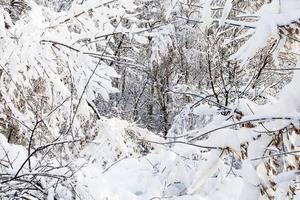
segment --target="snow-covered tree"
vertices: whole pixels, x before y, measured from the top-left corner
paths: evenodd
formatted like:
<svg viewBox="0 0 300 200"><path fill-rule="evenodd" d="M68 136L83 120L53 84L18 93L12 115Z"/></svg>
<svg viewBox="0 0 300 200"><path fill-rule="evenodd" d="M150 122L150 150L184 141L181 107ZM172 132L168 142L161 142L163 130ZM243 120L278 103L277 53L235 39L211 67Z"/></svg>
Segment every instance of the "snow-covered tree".
<svg viewBox="0 0 300 200"><path fill-rule="evenodd" d="M1 138L2 152L1 159L1 185L0 194L1 198L32 198L27 196L34 196L38 199L52 198L75 198L76 194L72 189L76 184L71 178L78 167L73 161L86 141L91 141L97 134L97 120L101 119L93 100L100 96L107 101L110 93L119 91L111 85L111 79L120 77L110 65L116 59L111 44L115 42L114 35L118 33L126 33L130 32L122 22L128 18L135 17L130 13L135 7L134 2L102 1L103 2L89 1L80 4L73 3L69 10L58 13L45 7L40 7L33 1L14 1L7 5L13 8L2 7L0 16L1 36L1 54L0 69L1 87L0 91L1 133L5 135L7 139ZM10 9L16 9L12 3L26 3L27 12L17 15L11 15ZM26 149L19 147L15 150L6 142L24 145Z"/></svg>
<svg viewBox="0 0 300 200"><path fill-rule="evenodd" d="M235 35L227 42L226 51L230 47L230 43L240 40L246 36L246 41L235 54L219 61L233 63L240 60L237 67L247 73L251 72L250 68L254 68L253 78L246 83L258 92L252 94L250 90L241 87L245 82L245 78L241 83L235 82L237 88L247 95L238 95L226 104L218 100L219 93L212 91L216 98L213 102L207 97L199 95L197 102L187 106L187 110L177 117L172 129L176 137L180 138L179 132L186 140L176 139L174 143L183 142L198 146L203 149L207 149L207 162L199 171L194 183L187 189L187 193L192 194L200 193L206 196L214 196L212 192L219 190L223 190L229 179L233 182L240 180L242 184L241 190L235 191L240 195L237 199L297 199L299 156L297 149L299 118L298 91L296 86L299 78L297 70L299 65L295 65L298 46L297 40L299 33L299 1L275 1L262 5L255 14L249 14L248 10L241 10L248 16L235 16L236 10L242 8L233 6L233 1L211 1L200 6L204 15L194 21L202 24L208 36L214 27L225 26L227 32L238 27L247 31L238 31L244 35ZM202 128L184 129L178 125L182 124L193 115L207 116L209 120L202 123ZM293 79L288 84L285 73L276 73L282 71L294 71ZM218 16L214 11L218 5L224 5L223 12ZM286 84L280 92L276 86ZM218 182L215 186L210 185L211 179ZM265 98L263 102L258 99L264 93ZM214 58L210 58L208 62L213 62ZM278 97L270 95L275 95L279 93ZM217 35L218 39L223 36Z"/></svg>
<svg viewBox="0 0 300 200"><path fill-rule="evenodd" d="M201 199L299 199L299 98L299 65L300 4L298 0L251 1L247 0L118 0L108 1L80 0L76 1L10 0L0 2L0 83L0 199L76 199L121 200L172 199L176 200Z"/></svg>

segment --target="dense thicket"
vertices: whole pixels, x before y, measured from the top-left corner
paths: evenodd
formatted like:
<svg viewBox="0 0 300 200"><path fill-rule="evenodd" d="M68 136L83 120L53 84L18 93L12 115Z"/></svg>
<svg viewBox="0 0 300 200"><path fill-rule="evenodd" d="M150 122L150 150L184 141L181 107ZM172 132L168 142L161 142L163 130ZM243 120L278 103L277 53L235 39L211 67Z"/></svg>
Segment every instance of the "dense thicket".
<svg viewBox="0 0 300 200"><path fill-rule="evenodd" d="M299 120L300 98L298 65L300 24L300 4L298 0L249 1L245 0L98 0L56 0L50 1L36 0L0 0L0 83L0 199L92 199L131 200L138 199L299 199Z"/></svg>

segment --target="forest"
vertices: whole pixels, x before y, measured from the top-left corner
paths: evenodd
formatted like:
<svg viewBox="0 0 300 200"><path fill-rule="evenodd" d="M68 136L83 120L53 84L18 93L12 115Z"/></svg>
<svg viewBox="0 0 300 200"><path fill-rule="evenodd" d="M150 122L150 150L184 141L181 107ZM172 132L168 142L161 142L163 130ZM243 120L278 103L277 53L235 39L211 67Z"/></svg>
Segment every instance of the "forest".
<svg viewBox="0 0 300 200"><path fill-rule="evenodd" d="M0 200L7 200L298 200L300 196L300 0L75 0L0 0Z"/></svg>

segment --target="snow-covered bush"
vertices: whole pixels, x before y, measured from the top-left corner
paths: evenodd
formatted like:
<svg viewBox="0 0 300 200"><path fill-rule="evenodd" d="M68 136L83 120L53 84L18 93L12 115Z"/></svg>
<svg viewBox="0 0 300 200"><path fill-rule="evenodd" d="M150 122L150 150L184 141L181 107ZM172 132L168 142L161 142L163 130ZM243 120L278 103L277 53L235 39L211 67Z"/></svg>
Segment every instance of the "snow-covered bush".
<svg viewBox="0 0 300 200"><path fill-rule="evenodd" d="M1 4L0 17L0 82L0 199L76 199L119 200L172 199L176 200L197 199L299 199L299 100L300 96L298 88L300 75L298 71L300 64L296 65L299 48L298 40L299 34L300 5L298 0L273 1L267 4L263 1L202 0L188 1L167 0L107 1L65 1L64 5L56 1L37 1L51 8L40 6L32 0L27 0L26 12L12 13L7 3ZM103 115L123 117L136 122L132 123L116 118L107 119ZM121 92L113 96L112 101L108 103L110 93L118 92L117 87ZM138 127L140 125L162 133L154 133Z"/></svg>
<svg viewBox="0 0 300 200"><path fill-rule="evenodd" d="M232 188L236 187L235 194L239 196L233 199L299 199L298 184L299 154L298 150L299 124L299 90L297 86L299 82L299 64L287 70L295 70L292 80L282 90L277 98L269 98L263 106L256 103L254 99L237 98L235 102L224 106L218 103L210 101L204 97L200 98L199 103L188 105L188 111L201 116L208 116L211 121L203 124L202 128L187 128L176 132L175 144L185 142L203 149L207 149L207 153L202 153L202 156L207 154L206 169L199 171L193 183L187 190L187 194L200 194L209 198L213 196L215 192L227 187L226 180L235 180ZM223 18L219 19L202 19L206 21L205 28L215 21L230 26L246 27L250 30L246 34L251 36L247 41L230 59L242 60L241 67L248 67L253 57L262 52L267 54L272 59L279 62L275 66L280 70L289 67L290 60L280 55L291 51L290 45L300 45L295 43L299 34L300 5L298 1L274 1L261 7L257 13L258 21L235 21ZM189 120L191 113L186 113L180 120ZM269 68L264 66L258 71L258 75ZM203 8L212 10L212 2L207 6ZM211 185L211 178L219 184ZM296 54L297 48L292 48ZM270 47L270 51L263 50ZM174 123L175 130L179 130ZM174 142L174 137L169 139ZM235 185L240 183L242 187Z"/></svg>
<svg viewBox="0 0 300 200"><path fill-rule="evenodd" d="M76 196L72 188L75 180L71 178L79 167L73 162L85 141L89 141L99 133L93 128L100 117L93 101L99 96L108 101L109 94L119 91L111 85L111 79L120 77L109 64L115 60L110 44L114 42L113 34L129 32L126 28L122 26L122 21L131 16L130 11L135 5L131 2L106 1L108 2L88 1L80 5L75 3L68 11L58 13L46 8L40 7L33 1L27 1L28 11L16 21L11 19L10 15L5 9L1 8L0 19L1 40L0 77L1 84L0 95L0 111L1 133L5 135L9 142L25 146L19 157L15 155L16 149L11 152L11 148L4 139L1 139L3 151L3 161L5 165L1 166L1 198L31 198L44 199L63 198L70 199ZM15 160L22 165L15 164Z"/></svg>

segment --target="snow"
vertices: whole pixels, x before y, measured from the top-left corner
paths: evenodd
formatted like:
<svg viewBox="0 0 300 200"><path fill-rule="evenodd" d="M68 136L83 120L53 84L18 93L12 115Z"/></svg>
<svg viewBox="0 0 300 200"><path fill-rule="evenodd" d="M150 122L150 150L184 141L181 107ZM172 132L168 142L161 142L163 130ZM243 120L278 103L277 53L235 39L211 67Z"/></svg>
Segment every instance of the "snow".
<svg viewBox="0 0 300 200"><path fill-rule="evenodd" d="M201 105L197 106L197 107L193 109L193 113L197 115L212 115L217 113L217 109L215 107L211 107L207 105Z"/></svg>
<svg viewBox="0 0 300 200"><path fill-rule="evenodd" d="M203 6L202 17L203 23L203 27L205 27L205 28L209 26L212 22L213 20L212 16L211 5L213 1L211 0L205 0Z"/></svg>
<svg viewBox="0 0 300 200"><path fill-rule="evenodd" d="M175 118L166 140L158 135L131 122L115 118L105 118L95 111L100 119L94 117L94 101L100 94L104 100L109 101L110 94L119 92L113 87L112 80L121 77L112 66L103 61L107 52L115 53L115 49L111 48L104 39L95 45L81 43L83 37L93 40L98 36L120 32L127 34L138 43L150 46L149 61L160 65L170 49L174 48L175 26L171 23L140 35L131 35L132 30L141 30L138 28L116 27L111 24L112 19L118 20L131 15L129 11L138 7L131 1L117 1L109 8L103 5L108 1L91 1L81 4L74 1L69 11L57 13L41 7L30 1L31 11L14 25L8 18L8 14L4 9L0 10L1 64L1 99L5 102L1 107L1 117L6 121L9 115L22 125L18 127L21 134L25 135L22 141L17 141L20 145L9 143L4 135L0 134L0 173L11 181L24 176L30 182L30 177L39 177L36 184L44 190L48 200L60 199L129 200L165 199L176 200L213 200L264 199L260 189L267 186L276 199L284 199L291 185L299 181L299 170L288 168L298 164L292 153L299 153L300 139L298 132L300 117L300 89L300 71L295 71L292 80L285 85L277 97L269 96L266 104L260 105L248 99L239 99L231 104L220 108L204 101L198 105L188 104ZM257 13L260 19L256 22L240 22L236 24L252 29L238 39L253 35L230 59L240 59L244 65L269 43L270 39L279 39L278 26L288 25L300 18L300 5L298 0L286 0L283 5L279 0L263 6ZM212 0L203 1L201 13L204 27L208 28L213 21ZM221 26L236 22L228 20L233 4L233 0L226 0L219 20ZM166 14L167 21L178 2L173 0L165 2L169 5ZM193 114L199 117L196 127L190 127L188 122ZM10 190L14 185L1 180L0 191L4 188ZM35 99L32 103L25 102L22 109L16 106L22 100L26 101L30 98ZM65 138L67 144L56 147L55 142ZM274 144L274 138L281 136L280 144ZM34 112L44 100L45 107ZM4 27L6 22L13 27L8 31ZM35 123L44 127L35 132ZM123 57L119 58L134 63L134 59ZM31 140L38 137L42 140L31 144ZM273 192L270 185L274 183L278 185ZM222 114L223 109L229 111L229 115ZM283 129L289 129L286 134L281 133ZM62 177L73 174L72 179ZM99 46L105 46L105 50L99 50ZM33 198L28 194L21 194L29 198ZM38 150L34 155L30 155L34 150ZM300 60L296 67L300 69ZM41 148L48 144L50 148ZM7 129L12 124L5 124ZM12 32L17 39L11 37ZM56 180L52 176L60 176ZM44 84L43 79L49 80ZM95 7L102 7L100 11ZM113 43L113 36L109 42Z"/></svg>
<svg viewBox="0 0 300 200"><path fill-rule="evenodd" d="M123 161L120 161L117 165L117 167L113 167L108 171L103 174L99 173L97 168L93 170L91 167L84 169L82 173L84 174L85 178L79 181L85 182L91 193L95 198L100 199L110 198L118 200L126 200L149 199L154 196L159 196L164 186L162 182L157 178L153 177L155 170L145 159L143 161L139 161L136 159L127 159ZM93 188L95 188L102 188L99 190Z"/></svg>
<svg viewBox="0 0 300 200"><path fill-rule="evenodd" d="M233 55L232 55L230 59L237 59L242 60L242 63L245 64L262 48L266 46L268 42L271 38L275 39L279 38L278 26L288 25L300 19L300 8L298 0L288 0L283 3L284 6L279 5L280 0L272 1L272 3L264 5L257 13L260 19L254 23L255 28L255 32L251 38ZM252 30L249 31L252 32Z"/></svg>
<svg viewBox="0 0 300 200"><path fill-rule="evenodd" d="M19 145L14 145L7 143L7 139L1 134L0 135L0 157L3 158L3 162L5 165L9 165L10 161L11 163L10 167L7 167L7 171L5 172L12 174L16 174L16 173L20 167L27 157L25 152L25 148Z"/></svg>
<svg viewBox="0 0 300 200"><path fill-rule="evenodd" d="M219 157L220 155L220 151L211 151L208 156L209 160L209 162L205 163L202 168L203 169L199 169L197 175L196 173L195 178L192 185L189 187L188 192L190 194L192 194L198 192L202 189L203 185L207 180L209 178L215 173L218 168Z"/></svg>
<svg viewBox="0 0 300 200"><path fill-rule="evenodd" d="M130 158L121 160L116 164L112 166L109 170L102 173L97 167L90 165L82 170L79 176L79 180L85 187L88 193L89 193L97 200L101 200L106 198L118 200L141 200L154 198L167 198L177 200L183 200L196 199L203 200L207 199L212 200L216 200L220 198L229 200L233 198L238 199L239 195L238 188L240 189L241 179L225 179L219 186L220 189L216 194L214 189L207 184L203 187L199 185L198 179L194 178L195 185L190 182L188 177L193 177L194 171L187 172L185 168L181 168L177 163L174 169L174 163L177 159L181 163L182 167L185 167L184 160L182 160L175 154L171 152L163 152L165 153L152 154L136 159ZM191 194L197 188L211 188L206 195ZM191 185L186 195L176 196L185 190L186 185ZM210 178L211 173L208 173L205 177L199 176L200 177L206 179ZM235 184L237 191L232 191L231 188ZM212 183L218 180L212 179L208 182ZM212 170L212 174L217 167L216 166ZM206 167L208 167L214 164L213 162ZM199 171L204 171L205 168ZM96 188L102 188L100 190Z"/></svg>
<svg viewBox="0 0 300 200"><path fill-rule="evenodd" d="M226 0L223 10L221 19L220 19L219 23L221 26L225 24L225 20L227 19L232 8L232 0Z"/></svg>

